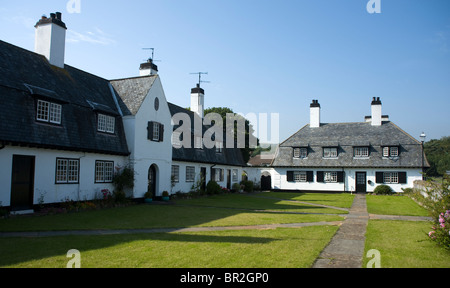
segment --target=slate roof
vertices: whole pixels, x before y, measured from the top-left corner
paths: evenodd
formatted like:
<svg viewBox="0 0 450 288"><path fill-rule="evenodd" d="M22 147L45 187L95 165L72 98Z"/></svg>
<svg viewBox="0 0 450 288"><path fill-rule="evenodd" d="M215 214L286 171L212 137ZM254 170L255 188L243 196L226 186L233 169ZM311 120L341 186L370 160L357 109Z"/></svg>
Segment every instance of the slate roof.
<svg viewBox="0 0 450 288"><path fill-rule="evenodd" d="M285 141L280 144L277 154L271 165L275 167L313 167L348 168L354 167L367 168L392 168L396 167L409 168L418 168L422 167L422 150L421 143L416 140L393 123L389 121L385 121L382 126L372 126L370 122L347 123L333 123L323 124L318 128L311 128L308 124ZM399 157L392 158L388 157L383 157L382 150L383 146L399 146ZM323 157L323 147L338 147L338 159L327 159ZM369 157L365 158L355 158L353 152L356 146L362 146L369 147ZM306 147L308 150L308 155L306 159L293 158L293 151L295 147ZM425 156L424 161L425 166L429 165Z"/></svg>
<svg viewBox="0 0 450 288"><path fill-rule="evenodd" d="M64 69L50 65L47 59L43 56L4 42L0 40L0 140L3 144L22 145L32 147L110 154L115 155L129 155L123 125L113 96L109 81L67 65ZM36 121L36 98L62 104L62 114L61 125L49 125ZM97 132L97 113L101 113L116 117L115 130L114 135Z"/></svg>
<svg viewBox="0 0 450 288"><path fill-rule="evenodd" d="M170 111L172 116L178 113L185 113L191 118L191 132L192 148L185 148L187 147L177 148L173 147L173 154L172 158L174 161L193 162L219 165L242 166L246 166L245 162L242 156L241 150L237 148L225 148L226 139L224 134L223 140L224 142L224 148L222 153L217 153L215 148L209 149L205 147L202 149L198 149L194 148L194 119L197 118L197 121L202 121L196 113L185 109L172 103L168 103ZM204 125L202 127L202 135L211 127ZM174 126L174 131L179 127Z"/></svg>
<svg viewBox="0 0 450 288"><path fill-rule="evenodd" d="M136 115L143 102L154 82L157 76L158 75L151 75L149 76L145 76L114 80L110 81L112 85L119 95L122 100L124 105L120 105L124 115Z"/></svg>

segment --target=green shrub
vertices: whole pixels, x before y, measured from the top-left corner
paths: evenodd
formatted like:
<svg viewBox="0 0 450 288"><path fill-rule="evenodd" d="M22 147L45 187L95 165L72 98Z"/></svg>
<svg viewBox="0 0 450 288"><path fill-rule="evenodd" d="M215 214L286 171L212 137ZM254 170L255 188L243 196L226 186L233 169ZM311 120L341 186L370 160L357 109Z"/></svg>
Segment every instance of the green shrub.
<svg viewBox="0 0 450 288"><path fill-rule="evenodd" d="M242 182L241 180L241 185L244 185L244 191L247 192L253 192L254 188L254 183L251 181L247 180L243 180Z"/></svg>
<svg viewBox="0 0 450 288"><path fill-rule="evenodd" d="M219 194L221 193L221 189L220 185L216 182L211 180L211 181L208 182L206 187L206 191L208 195Z"/></svg>
<svg viewBox="0 0 450 288"><path fill-rule="evenodd" d="M241 191L240 190L240 185L238 183L234 183L232 186L232 191L237 192Z"/></svg>
<svg viewBox="0 0 450 288"><path fill-rule="evenodd" d="M378 195L388 195L394 193L390 186L386 185L380 185L375 188L374 193Z"/></svg>

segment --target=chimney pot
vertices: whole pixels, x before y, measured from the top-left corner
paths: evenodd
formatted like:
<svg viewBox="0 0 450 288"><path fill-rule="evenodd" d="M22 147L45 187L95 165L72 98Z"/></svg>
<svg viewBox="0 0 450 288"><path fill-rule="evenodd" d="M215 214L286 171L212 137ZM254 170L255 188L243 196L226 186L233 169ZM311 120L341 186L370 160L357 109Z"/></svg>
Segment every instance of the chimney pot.
<svg viewBox="0 0 450 288"><path fill-rule="evenodd" d="M56 12L56 19L62 21L62 13L60 12Z"/></svg>

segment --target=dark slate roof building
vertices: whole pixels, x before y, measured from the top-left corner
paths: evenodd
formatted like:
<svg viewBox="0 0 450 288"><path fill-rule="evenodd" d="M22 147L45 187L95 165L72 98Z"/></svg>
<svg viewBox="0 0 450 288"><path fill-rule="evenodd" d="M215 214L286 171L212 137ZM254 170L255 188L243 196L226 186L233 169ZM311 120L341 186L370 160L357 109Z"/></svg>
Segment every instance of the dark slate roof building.
<svg viewBox="0 0 450 288"><path fill-rule="evenodd" d="M195 130L195 121L203 123L203 119L200 118L198 114L171 103L168 103L171 114L173 116L179 113L183 113L189 116L191 124L191 145L188 147L181 147L179 148L173 147L173 152L172 161L191 162L220 165L237 166L241 167L246 166L240 149L236 147L228 148L225 144L220 153L217 152L216 147L210 148L203 147L201 148L197 148L195 142L195 136L198 135ZM205 132L212 127L202 124L202 128L201 135L205 135ZM224 132L223 143L226 143L226 135ZM179 127L175 124L174 131Z"/></svg>
<svg viewBox="0 0 450 288"><path fill-rule="evenodd" d="M42 55L28 51L0 40L0 104L0 142L4 144L63 150L99 153L118 155L128 155L129 153L119 110L112 93L109 81L67 65L62 68L50 64L48 60ZM107 115L114 118L114 131L106 133L99 132L97 127L99 114ZM54 106L60 116L55 119L49 119L49 115L37 116L38 106L40 104Z"/></svg>
<svg viewBox="0 0 450 288"><path fill-rule="evenodd" d="M354 168L358 167L373 168L421 168L429 165L424 156L422 164L423 149L420 142L416 140L392 122L388 120L388 116L384 116L379 120L380 125L374 125L373 116L366 118L366 122L348 123L321 123L317 128L310 124L306 125L289 138L280 144L278 154L272 163L272 167L317 167ZM324 155L324 148L335 148L337 155ZM317 102L311 103L311 109L321 109ZM303 149L303 155L294 154L294 149ZM388 150L389 147L395 147L396 153L391 155ZM381 108L381 101L377 99L372 104ZM314 122L314 112L312 111L311 122ZM359 148L365 152L355 151Z"/></svg>

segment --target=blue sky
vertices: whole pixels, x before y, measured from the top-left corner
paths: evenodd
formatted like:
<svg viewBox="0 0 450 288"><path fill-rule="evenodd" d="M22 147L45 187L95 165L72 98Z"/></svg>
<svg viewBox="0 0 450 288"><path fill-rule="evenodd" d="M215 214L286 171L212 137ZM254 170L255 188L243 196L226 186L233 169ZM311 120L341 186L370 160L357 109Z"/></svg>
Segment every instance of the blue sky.
<svg viewBox="0 0 450 288"><path fill-rule="evenodd" d="M67 28L66 63L107 79L127 78L139 75L139 65L150 56L150 52L141 48L155 48L155 58L168 101L187 108L190 104L190 90L198 80L191 72L209 72L203 79L211 82L202 84L206 93L206 107L229 107L238 113L279 113L281 142L309 122L309 105L313 99L318 99L322 107L322 122L361 122L370 112L371 97L380 97L383 103L383 114L389 115L392 121L416 139L424 130L428 140L450 135L450 0L381 0L381 13L369 14L365 7L369 0L282 0L278 1L254 0L155 0L151 1L95 0L79 0L80 13L69 13L66 6L69 0L3 1L0 7L0 40L34 51L34 25L44 13L62 12Z"/></svg>

